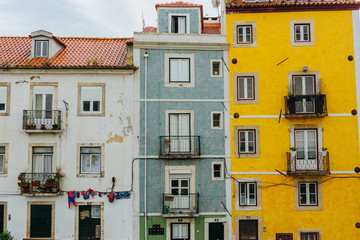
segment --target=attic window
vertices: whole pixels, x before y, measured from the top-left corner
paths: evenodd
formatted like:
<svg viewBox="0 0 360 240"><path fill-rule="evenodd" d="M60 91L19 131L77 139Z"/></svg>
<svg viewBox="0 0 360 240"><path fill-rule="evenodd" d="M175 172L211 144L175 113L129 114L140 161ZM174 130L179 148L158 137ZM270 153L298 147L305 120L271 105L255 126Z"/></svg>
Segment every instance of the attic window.
<svg viewBox="0 0 360 240"><path fill-rule="evenodd" d="M35 43L35 57L42 57L40 58L48 57L49 55L49 41L47 40L36 40Z"/></svg>
<svg viewBox="0 0 360 240"><path fill-rule="evenodd" d="M171 33L186 33L186 16L172 16L171 19Z"/></svg>

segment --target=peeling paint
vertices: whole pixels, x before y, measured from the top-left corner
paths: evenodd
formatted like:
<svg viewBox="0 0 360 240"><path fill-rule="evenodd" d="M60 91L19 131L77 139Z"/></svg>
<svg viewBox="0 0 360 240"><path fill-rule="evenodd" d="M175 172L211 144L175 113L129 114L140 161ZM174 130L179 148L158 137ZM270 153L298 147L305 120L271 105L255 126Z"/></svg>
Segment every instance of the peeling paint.
<svg viewBox="0 0 360 240"><path fill-rule="evenodd" d="M32 76L31 75L30 80L36 79L34 78L40 79L40 76Z"/></svg>
<svg viewBox="0 0 360 240"><path fill-rule="evenodd" d="M22 80L20 81L16 81L15 84L25 83L29 83L28 82L27 80Z"/></svg>
<svg viewBox="0 0 360 240"><path fill-rule="evenodd" d="M123 129L123 132L125 137L133 133L133 128L131 122L131 117L129 116L127 118L126 116L127 123L128 121L127 127L126 125Z"/></svg>
<svg viewBox="0 0 360 240"><path fill-rule="evenodd" d="M113 116L113 114L111 112L109 117L112 118Z"/></svg>
<svg viewBox="0 0 360 240"><path fill-rule="evenodd" d="M111 143L116 142L121 144L123 141L123 137L120 136L116 134L114 136L107 139L106 143Z"/></svg>

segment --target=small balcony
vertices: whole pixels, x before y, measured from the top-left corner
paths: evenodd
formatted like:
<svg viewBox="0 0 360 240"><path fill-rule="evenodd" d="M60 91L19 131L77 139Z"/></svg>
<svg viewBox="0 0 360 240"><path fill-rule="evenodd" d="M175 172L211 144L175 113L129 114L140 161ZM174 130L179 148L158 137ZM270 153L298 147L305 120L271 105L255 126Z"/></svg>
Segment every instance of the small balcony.
<svg viewBox="0 0 360 240"><path fill-rule="evenodd" d="M56 133L61 132L61 111L59 110L24 110L23 113L23 129L28 133Z"/></svg>
<svg viewBox="0 0 360 240"><path fill-rule="evenodd" d="M191 193L188 195L177 195L163 193L163 216L166 217L194 217L199 216L199 193Z"/></svg>
<svg viewBox="0 0 360 240"><path fill-rule="evenodd" d="M323 117L328 115L327 108L326 95L322 94L316 95L304 95L286 96L284 97L285 101L285 118L295 118L318 117Z"/></svg>
<svg viewBox="0 0 360 240"><path fill-rule="evenodd" d="M61 193L60 186L60 180L57 176L58 173L20 173L19 178L19 182L18 184L21 189L21 194L31 196L57 196ZM49 181L49 179L53 179L53 181Z"/></svg>
<svg viewBox="0 0 360 240"><path fill-rule="evenodd" d="M301 175L305 176L306 175L312 176L314 175L319 176L330 175L329 152L322 152L318 153L314 152L312 153L310 152L306 153L297 151L295 152L287 152L287 175L297 176Z"/></svg>
<svg viewBox="0 0 360 240"><path fill-rule="evenodd" d="M195 158L200 157L200 136L160 136L160 157L165 158Z"/></svg>

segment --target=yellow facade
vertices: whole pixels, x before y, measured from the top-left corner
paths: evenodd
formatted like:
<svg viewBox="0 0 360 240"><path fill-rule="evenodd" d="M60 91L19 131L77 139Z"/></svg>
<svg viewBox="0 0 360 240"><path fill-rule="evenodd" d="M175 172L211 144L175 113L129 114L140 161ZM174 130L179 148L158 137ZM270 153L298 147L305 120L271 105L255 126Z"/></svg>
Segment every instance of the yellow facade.
<svg viewBox="0 0 360 240"><path fill-rule="evenodd" d="M354 172L355 167L359 167L359 151L358 116L351 115L351 111L357 108L355 68L355 61L349 61L348 56L354 56L353 14L351 10L344 11L300 11L249 13L227 13L226 18L227 39L231 46L229 51L230 65L230 115L239 114L239 118L232 117L230 121L231 139L231 168L233 180L232 185L232 204L233 236L239 240L239 219L258 219L258 240L276 240L276 233L292 233L294 239L300 240L300 232L318 232L318 239L329 240L360 239L360 229L355 227L356 222L360 222L360 192L358 188L360 181L359 175ZM328 149L331 174L327 175L305 173L296 176L282 175L275 170L287 174L287 152L290 152L291 138L295 138L291 129L303 129L317 129L317 150L320 154L322 146ZM322 117L309 116L298 118L284 118L285 108L285 97L292 91L293 75L312 75L315 71L318 75L320 83L316 92L326 94L328 116ZM259 157L253 157L236 152L239 125L243 129L253 129L253 125L259 127ZM258 73L258 85L254 84L258 91L258 103L236 102L236 76L251 76ZM313 21L314 44L310 46L292 46L291 41L292 20ZM239 195L238 182L258 182L257 197L261 197L260 206L241 207L236 199ZM318 210L299 205L296 194L299 190L299 182L317 182L317 198ZM235 45L237 34L233 34L239 26L253 24L253 40L257 46ZM308 72L303 71L304 66L308 66ZM279 122L280 111L282 111L282 117ZM231 63L234 58L238 63Z"/></svg>

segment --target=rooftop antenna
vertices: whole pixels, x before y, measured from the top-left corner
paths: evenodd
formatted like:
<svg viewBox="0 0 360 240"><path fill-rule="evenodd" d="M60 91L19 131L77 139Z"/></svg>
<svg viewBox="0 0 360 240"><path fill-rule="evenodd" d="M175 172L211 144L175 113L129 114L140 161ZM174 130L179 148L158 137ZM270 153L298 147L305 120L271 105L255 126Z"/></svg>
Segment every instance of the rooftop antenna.
<svg viewBox="0 0 360 240"><path fill-rule="evenodd" d="M144 16L142 11L142 28L144 31L145 27L145 21Z"/></svg>
<svg viewBox="0 0 360 240"><path fill-rule="evenodd" d="M220 1L222 0L212 0L212 4L214 8L216 8L218 12L218 17L220 17L219 8L219 7L221 3Z"/></svg>

